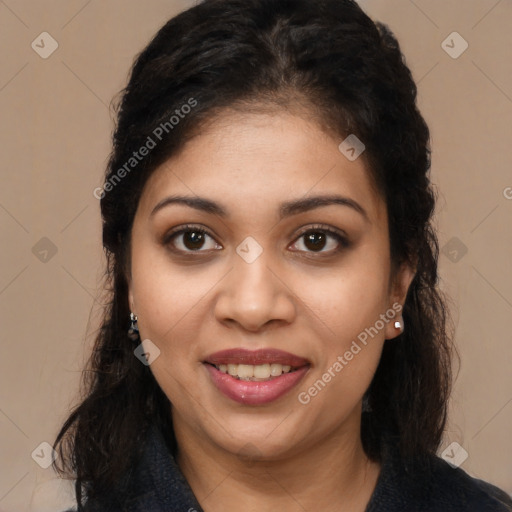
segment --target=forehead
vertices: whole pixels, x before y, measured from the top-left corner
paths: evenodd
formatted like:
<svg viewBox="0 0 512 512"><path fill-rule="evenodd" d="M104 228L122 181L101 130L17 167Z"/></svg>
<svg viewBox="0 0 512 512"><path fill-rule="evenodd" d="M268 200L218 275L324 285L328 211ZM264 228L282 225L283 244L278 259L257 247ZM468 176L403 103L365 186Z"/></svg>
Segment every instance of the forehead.
<svg viewBox="0 0 512 512"><path fill-rule="evenodd" d="M346 158L338 148L343 139L327 133L312 121L289 114L245 114L236 112L219 116L211 121L205 129L185 145L182 150L153 172L142 194L140 208L144 211L150 209L167 195L179 193L207 197L227 207L228 213L243 210L261 213L275 208L275 204L311 195L327 195L338 194L351 198L361 204L374 221L382 221L385 214L385 204L377 192L362 156L353 161Z"/></svg>

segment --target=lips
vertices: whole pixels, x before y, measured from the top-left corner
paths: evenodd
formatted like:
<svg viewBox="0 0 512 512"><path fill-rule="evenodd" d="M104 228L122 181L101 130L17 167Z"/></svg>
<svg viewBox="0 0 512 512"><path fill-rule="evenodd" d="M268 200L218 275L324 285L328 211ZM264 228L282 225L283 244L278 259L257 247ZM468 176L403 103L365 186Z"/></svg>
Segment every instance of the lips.
<svg viewBox="0 0 512 512"><path fill-rule="evenodd" d="M213 385L226 397L241 404L251 406L264 405L275 401L290 392L304 377L310 369L310 362L304 358L276 349L263 349L252 351L239 348L221 351L210 355L203 363ZM225 367L229 365L240 368L244 367L265 365L268 376L268 367L273 366L284 373L280 375L257 381L243 380L227 373ZM288 366L287 370L283 369Z"/></svg>
<svg viewBox="0 0 512 512"><path fill-rule="evenodd" d="M214 365L229 364L237 364L256 365L278 363L276 364L287 365L297 368L308 365L309 361L303 358L287 352L275 349L263 349L252 351L241 348L231 349L216 352L207 357L204 362Z"/></svg>

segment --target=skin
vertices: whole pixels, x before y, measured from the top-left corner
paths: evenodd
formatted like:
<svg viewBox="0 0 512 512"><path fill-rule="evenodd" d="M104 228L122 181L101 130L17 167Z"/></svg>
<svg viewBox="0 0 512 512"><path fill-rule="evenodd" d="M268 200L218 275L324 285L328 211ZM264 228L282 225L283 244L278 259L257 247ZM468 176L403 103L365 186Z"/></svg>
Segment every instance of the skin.
<svg viewBox="0 0 512 512"><path fill-rule="evenodd" d="M181 151L152 174L143 191L133 224L129 289L130 309L137 314L141 340L150 339L161 352L149 368L172 404L173 421L178 447L177 462L205 512L224 511L235 504L238 510L329 511L363 511L375 487L381 467L367 458L360 443L361 400L376 370L384 342L400 334L392 319L306 406L298 402L298 393L309 389L365 329L371 326L395 303L403 304L414 272L406 264L392 276L386 207L369 178L363 155L351 163L338 149L341 138L327 134L311 121L285 113L240 115L232 112L220 117ZM271 347L290 352L310 360L310 370L294 389L274 402L258 406L241 405L222 395L212 383L203 363L207 356L220 350L239 347L252 350ZM341 205L323 206L279 220L280 202L324 194L338 194L354 200L366 211L367 219L352 207ZM156 204L174 194L205 197L220 204L229 214L225 217L176 204L169 205L150 215ZM300 231L318 223L345 232L350 245L345 247L323 229L315 229L326 241L315 248ZM164 237L173 228L191 223L210 231L202 245L185 233L165 242ZM235 250L248 235L254 238L264 251L254 262L248 264Z"/></svg>

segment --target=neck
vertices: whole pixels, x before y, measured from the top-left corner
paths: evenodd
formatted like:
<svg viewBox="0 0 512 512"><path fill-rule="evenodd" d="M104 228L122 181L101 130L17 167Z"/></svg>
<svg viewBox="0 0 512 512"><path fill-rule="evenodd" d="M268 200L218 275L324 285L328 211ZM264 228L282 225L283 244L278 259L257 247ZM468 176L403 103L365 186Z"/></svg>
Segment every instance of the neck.
<svg viewBox="0 0 512 512"><path fill-rule="evenodd" d="M250 511L270 510L275 509L290 512L310 510L363 512L374 490L380 470L380 465L369 460L363 450L359 433L360 415L354 419L357 424L323 437L315 443L278 459L266 460L256 460L234 454L206 441L204 437L189 429L182 429L180 421L175 419L175 432L179 448L176 459L179 467L205 512L218 512L233 508Z"/></svg>

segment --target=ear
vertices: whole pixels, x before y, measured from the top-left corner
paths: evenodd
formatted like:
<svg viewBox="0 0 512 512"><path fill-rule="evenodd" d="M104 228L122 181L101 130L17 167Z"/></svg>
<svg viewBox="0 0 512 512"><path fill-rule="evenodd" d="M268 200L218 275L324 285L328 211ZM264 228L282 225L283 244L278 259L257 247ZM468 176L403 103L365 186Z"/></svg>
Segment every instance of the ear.
<svg viewBox="0 0 512 512"><path fill-rule="evenodd" d="M132 281L131 276L127 276L128 292L128 302L131 313L132 312L136 314L136 310L134 300L133 285Z"/></svg>
<svg viewBox="0 0 512 512"><path fill-rule="evenodd" d="M131 242L129 242L127 248L128 252L123 259L123 265L122 265L124 277L125 277L128 289L128 303L130 311L136 314L136 310L134 298L133 285L132 273L131 264Z"/></svg>
<svg viewBox="0 0 512 512"><path fill-rule="evenodd" d="M128 298L130 309L130 311L135 313L134 301L132 287L130 283L129 285Z"/></svg>
<svg viewBox="0 0 512 512"><path fill-rule="evenodd" d="M416 273L416 271L409 262L407 262L402 264L394 277L390 287L389 309L395 311L396 315L391 321L387 323L385 330L385 339L392 339L398 336L404 330L404 324L402 316L402 312L410 285ZM402 329L396 328L395 323L396 321L400 321L402 325Z"/></svg>

